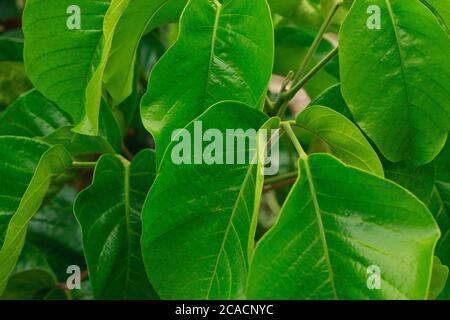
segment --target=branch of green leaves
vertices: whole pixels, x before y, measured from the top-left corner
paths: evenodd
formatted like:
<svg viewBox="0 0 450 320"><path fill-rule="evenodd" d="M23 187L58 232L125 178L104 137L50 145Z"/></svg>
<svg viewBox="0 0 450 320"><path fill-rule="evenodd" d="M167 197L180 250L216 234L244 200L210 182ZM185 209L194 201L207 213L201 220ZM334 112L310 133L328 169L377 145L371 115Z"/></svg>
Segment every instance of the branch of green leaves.
<svg viewBox="0 0 450 320"><path fill-rule="evenodd" d="M336 47L332 50L316 65L307 72L307 67L311 62L316 51L337 12L343 3L343 0L339 0L334 3L310 47L297 72L290 71L282 82L281 89L279 93L274 100L266 95L266 104L270 113L283 119L289 104L289 103L302 88L338 54L339 49ZM300 157L305 157L306 153L301 146L291 126L295 125L295 121L284 121L282 124L283 133L287 133L288 137L292 142ZM271 190L280 186L282 187L286 185L286 182L295 182L292 178L297 175L297 169L294 172L281 176L266 180L264 185L268 186L267 190Z"/></svg>

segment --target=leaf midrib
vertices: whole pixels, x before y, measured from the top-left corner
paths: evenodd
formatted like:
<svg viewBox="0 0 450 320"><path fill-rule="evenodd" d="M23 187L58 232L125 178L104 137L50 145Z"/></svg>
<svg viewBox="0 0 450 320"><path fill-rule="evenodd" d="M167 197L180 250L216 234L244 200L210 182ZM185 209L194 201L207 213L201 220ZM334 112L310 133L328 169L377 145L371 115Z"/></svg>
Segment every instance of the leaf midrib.
<svg viewBox="0 0 450 320"><path fill-rule="evenodd" d="M411 108L410 99L408 91L408 83L406 79L404 62L403 61L402 49L400 45L400 39L396 25L395 19L391 4L390 5L390 0L385 0L386 5L388 10L390 19L396 39L397 48L399 55L399 60L403 83L404 85L407 104L409 111L407 112L408 118L409 128L413 127L411 117ZM413 140L411 134L411 130L408 130L408 145L411 146Z"/></svg>
<svg viewBox="0 0 450 320"><path fill-rule="evenodd" d="M332 268L327 241L321 214L321 210L317 199L317 195L312 175L310 170L308 158L301 158L300 164L303 164L306 174L311 195L314 206L314 210L315 212L321 240L324 251L324 257L327 264L328 271L329 275L329 279L333 290L333 293L336 299L339 299L337 293L336 286L335 286L333 270Z"/></svg>

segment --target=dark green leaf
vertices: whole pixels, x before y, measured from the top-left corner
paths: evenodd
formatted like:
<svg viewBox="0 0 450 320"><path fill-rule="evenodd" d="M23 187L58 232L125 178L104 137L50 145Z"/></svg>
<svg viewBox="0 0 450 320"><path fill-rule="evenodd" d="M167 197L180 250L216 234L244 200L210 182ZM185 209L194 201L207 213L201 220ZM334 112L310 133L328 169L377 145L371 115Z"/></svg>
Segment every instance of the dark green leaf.
<svg viewBox="0 0 450 320"><path fill-rule="evenodd" d="M36 248L27 244L23 250L19 260L14 270L9 279L8 284L4 292L0 297L0 299L7 300L29 300L34 298L41 291L50 289L55 287L57 281L55 276L44 255Z"/></svg>
<svg viewBox="0 0 450 320"><path fill-rule="evenodd" d="M140 244L141 230L141 224L140 213L147 193L155 177L156 169L156 161L154 152L146 149L136 156L131 164L118 156L104 155L97 164L92 185L82 192L77 198L75 205L75 213L82 228L84 248L91 282L94 290L95 297L101 299L148 299L157 297L147 278L143 263Z"/></svg>

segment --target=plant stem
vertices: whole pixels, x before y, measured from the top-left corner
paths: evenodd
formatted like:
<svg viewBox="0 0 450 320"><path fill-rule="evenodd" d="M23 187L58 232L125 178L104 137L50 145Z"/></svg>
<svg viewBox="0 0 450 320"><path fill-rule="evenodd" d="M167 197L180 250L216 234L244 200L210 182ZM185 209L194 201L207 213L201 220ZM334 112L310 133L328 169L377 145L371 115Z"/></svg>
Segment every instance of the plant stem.
<svg viewBox="0 0 450 320"><path fill-rule="evenodd" d="M280 92L280 93L275 102L274 109L278 111L277 115L281 118L283 117L285 112L286 112L288 103L297 93L307 83L329 62L338 54L339 49L336 47L314 67L297 83L292 86L288 91Z"/></svg>
<svg viewBox="0 0 450 320"><path fill-rule="evenodd" d="M307 155L303 149L296 136L291 126L291 122L282 122L282 126L284 130L285 130L294 146L296 149L300 157L301 158L305 158L308 156Z"/></svg>
<svg viewBox="0 0 450 320"><path fill-rule="evenodd" d="M87 162L75 161L72 163L72 167L76 169L91 169L95 167L97 162Z"/></svg>
<svg viewBox="0 0 450 320"><path fill-rule="evenodd" d="M338 54L339 49L336 47L314 67L297 83L293 85L291 89L281 94L284 100L289 100L293 98L296 94L309 80L315 76L318 71L319 71Z"/></svg>
<svg viewBox="0 0 450 320"><path fill-rule="evenodd" d="M267 185L271 185L280 182L294 178L298 176L298 172L296 171L294 172L292 172L284 174L271 178L265 179L264 183Z"/></svg>
<svg viewBox="0 0 450 320"><path fill-rule="evenodd" d="M133 154L124 143L122 146L122 152L124 156L125 156L127 160L132 161L132 160L134 156Z"/></svg>
<svg viewBox="0 0 450 320"><path fill-rule="evenodd" d="M330 11L324 22L318 32L302 63L293 80L293 84L294 83L298 82L303 76L315 53L324 35L332 21L335 15L342 3L342 1L337 1L333 6Z"/></svg>

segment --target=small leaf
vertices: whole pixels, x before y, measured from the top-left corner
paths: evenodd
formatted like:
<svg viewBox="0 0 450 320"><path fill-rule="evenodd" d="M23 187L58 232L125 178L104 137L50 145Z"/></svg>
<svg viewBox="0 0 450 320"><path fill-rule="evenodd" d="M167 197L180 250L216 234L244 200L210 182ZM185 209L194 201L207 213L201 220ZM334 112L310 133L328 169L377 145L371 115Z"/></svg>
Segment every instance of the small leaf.
<svg viewBox="0 0 450 320"><path fill-rule="evenodd" d="M19 260L14 270L9 279L8 284L2 296L0 296L0 300L29 300L34 299L37 294L42 291L51 289L55 287L57 281L56 277L47 261L45 256L35 247L30 245L26 245L23 250Z"/></svg>
<svg viewBox="0 0 450 320"><path fill-rule="evenodd" d="M296 122L297 125L311 132L328 144L335 155L346 163L359 168L370 172L382 177L384 176L383 168L379 159L376 153L356 125L342 115L335 111L326 107L320 106L310 106L297 117Z"/></svg>
<svg viewBox="0 0 450 320"><path fill-rule="evenodd" d="M141 224L140 213L147 193L155 177L156 165L154 152L146 150L138 154L131 164L117 156L107 155L102 156L96 167L92 185L78 195L74 209L82 230L84 247L90 278L94 291L95 297L101 299L148 299L157 297L147 278L142 260L140 244L141 230Z"/></svg>
<svg viewBox="0 0 450 320"><path fill-rule="evenodd" d="M147 198L143 211L143 226L142 249L148 277L162 299L238 299L244 296L248 264L248 256L252 249L260 197L262 190L262 177L256 165L246 164L228 164L222 159L223 164L193 164L194 159L203 159L203 150L188 151L191 161L183 164L175 164L171 156L178 144L175 140L170 145L161 164L156 180ZM263 113L236 102L225 102L212 106L195 121L201 121L203 132L209 129L215 129L225 137L226 129L258 130L268 118ZM202 139L198 132L198 122L192 122L186 128L191 139ZM216 151L220 158L231 153L231 149L225 149L225 138ZM239 150L247 155L251 152L248 143ZM209 144L204 141L195 140L204 150ZM277 119L268 122L267 126L277 125ZM236 157L237 151L237 142L232 149ZM236 139L232 134L228 139Z"/></svg>
<svg viewBox="0 0 450 320"><path fill-rule="evenodd" d="M428 300L435 300L440 294L443 290L446 284L448 278L449 270L447 266L442 265L441 261L436 257L434 257L433 268L430 286L428 296Z"/></svg>
<svg viewBox="0 0 450 320"><path fill-rule="evenodd" d="M362 129L375 143L386 158L392 162L407 161L416 166L426 164L433 160L443 147L450 129L450 61L445 53L450 51L450 42L448 36L438 23L433 13L418 0L403 1L393 0L361 0L354 3L342 27L340 34L340 57L342 93L358 124ZM377 5L381 10L381 22L380 29L368 29L367 24L367 9L369 5Z"/></svg>
<svg viewBox="0 0 450 320"><path fill-rule="evenodd" d="M144 125L156 140L158 159L160 161L169 142L173 130L183 128L191 121L203 113L207 108L220 101L227 100L235 100L260 109L270 80L273 62L273 31L269 7L265 0L226 0L220 1L191 0L183 12L180 22L180 33L177 41L166 53L154 68L149 81L148 90L141 103L141 114Z"/></svg>
<svg viewBox="0 0 450 320"><path fill-rule="evenodd" d="M28 223L40 207L50 185L51 179L61 174L72 164L72 159L66 150L61 146L50 147L49 145L26 138L12 137L0 137L0 173L0 209L0 244L2 244L0 252L0 295L3 291L8 278L15 266L24 244Z"/></svg>
<svg viewBox="0 0 450 320"><path fill-rule="evenodd" d="M285 203L277 223L258 244L251 266L248 294L248 299L425 299L428 295L434 249L440 234L436 224L427 208L410 193L392 182L352 167L348 167L330 155L321 154L299 159L299 177ZM368 268L374 266L380 271L381 286L378 291L376 286L370 290L368 284L371 275Z"/></svg>

